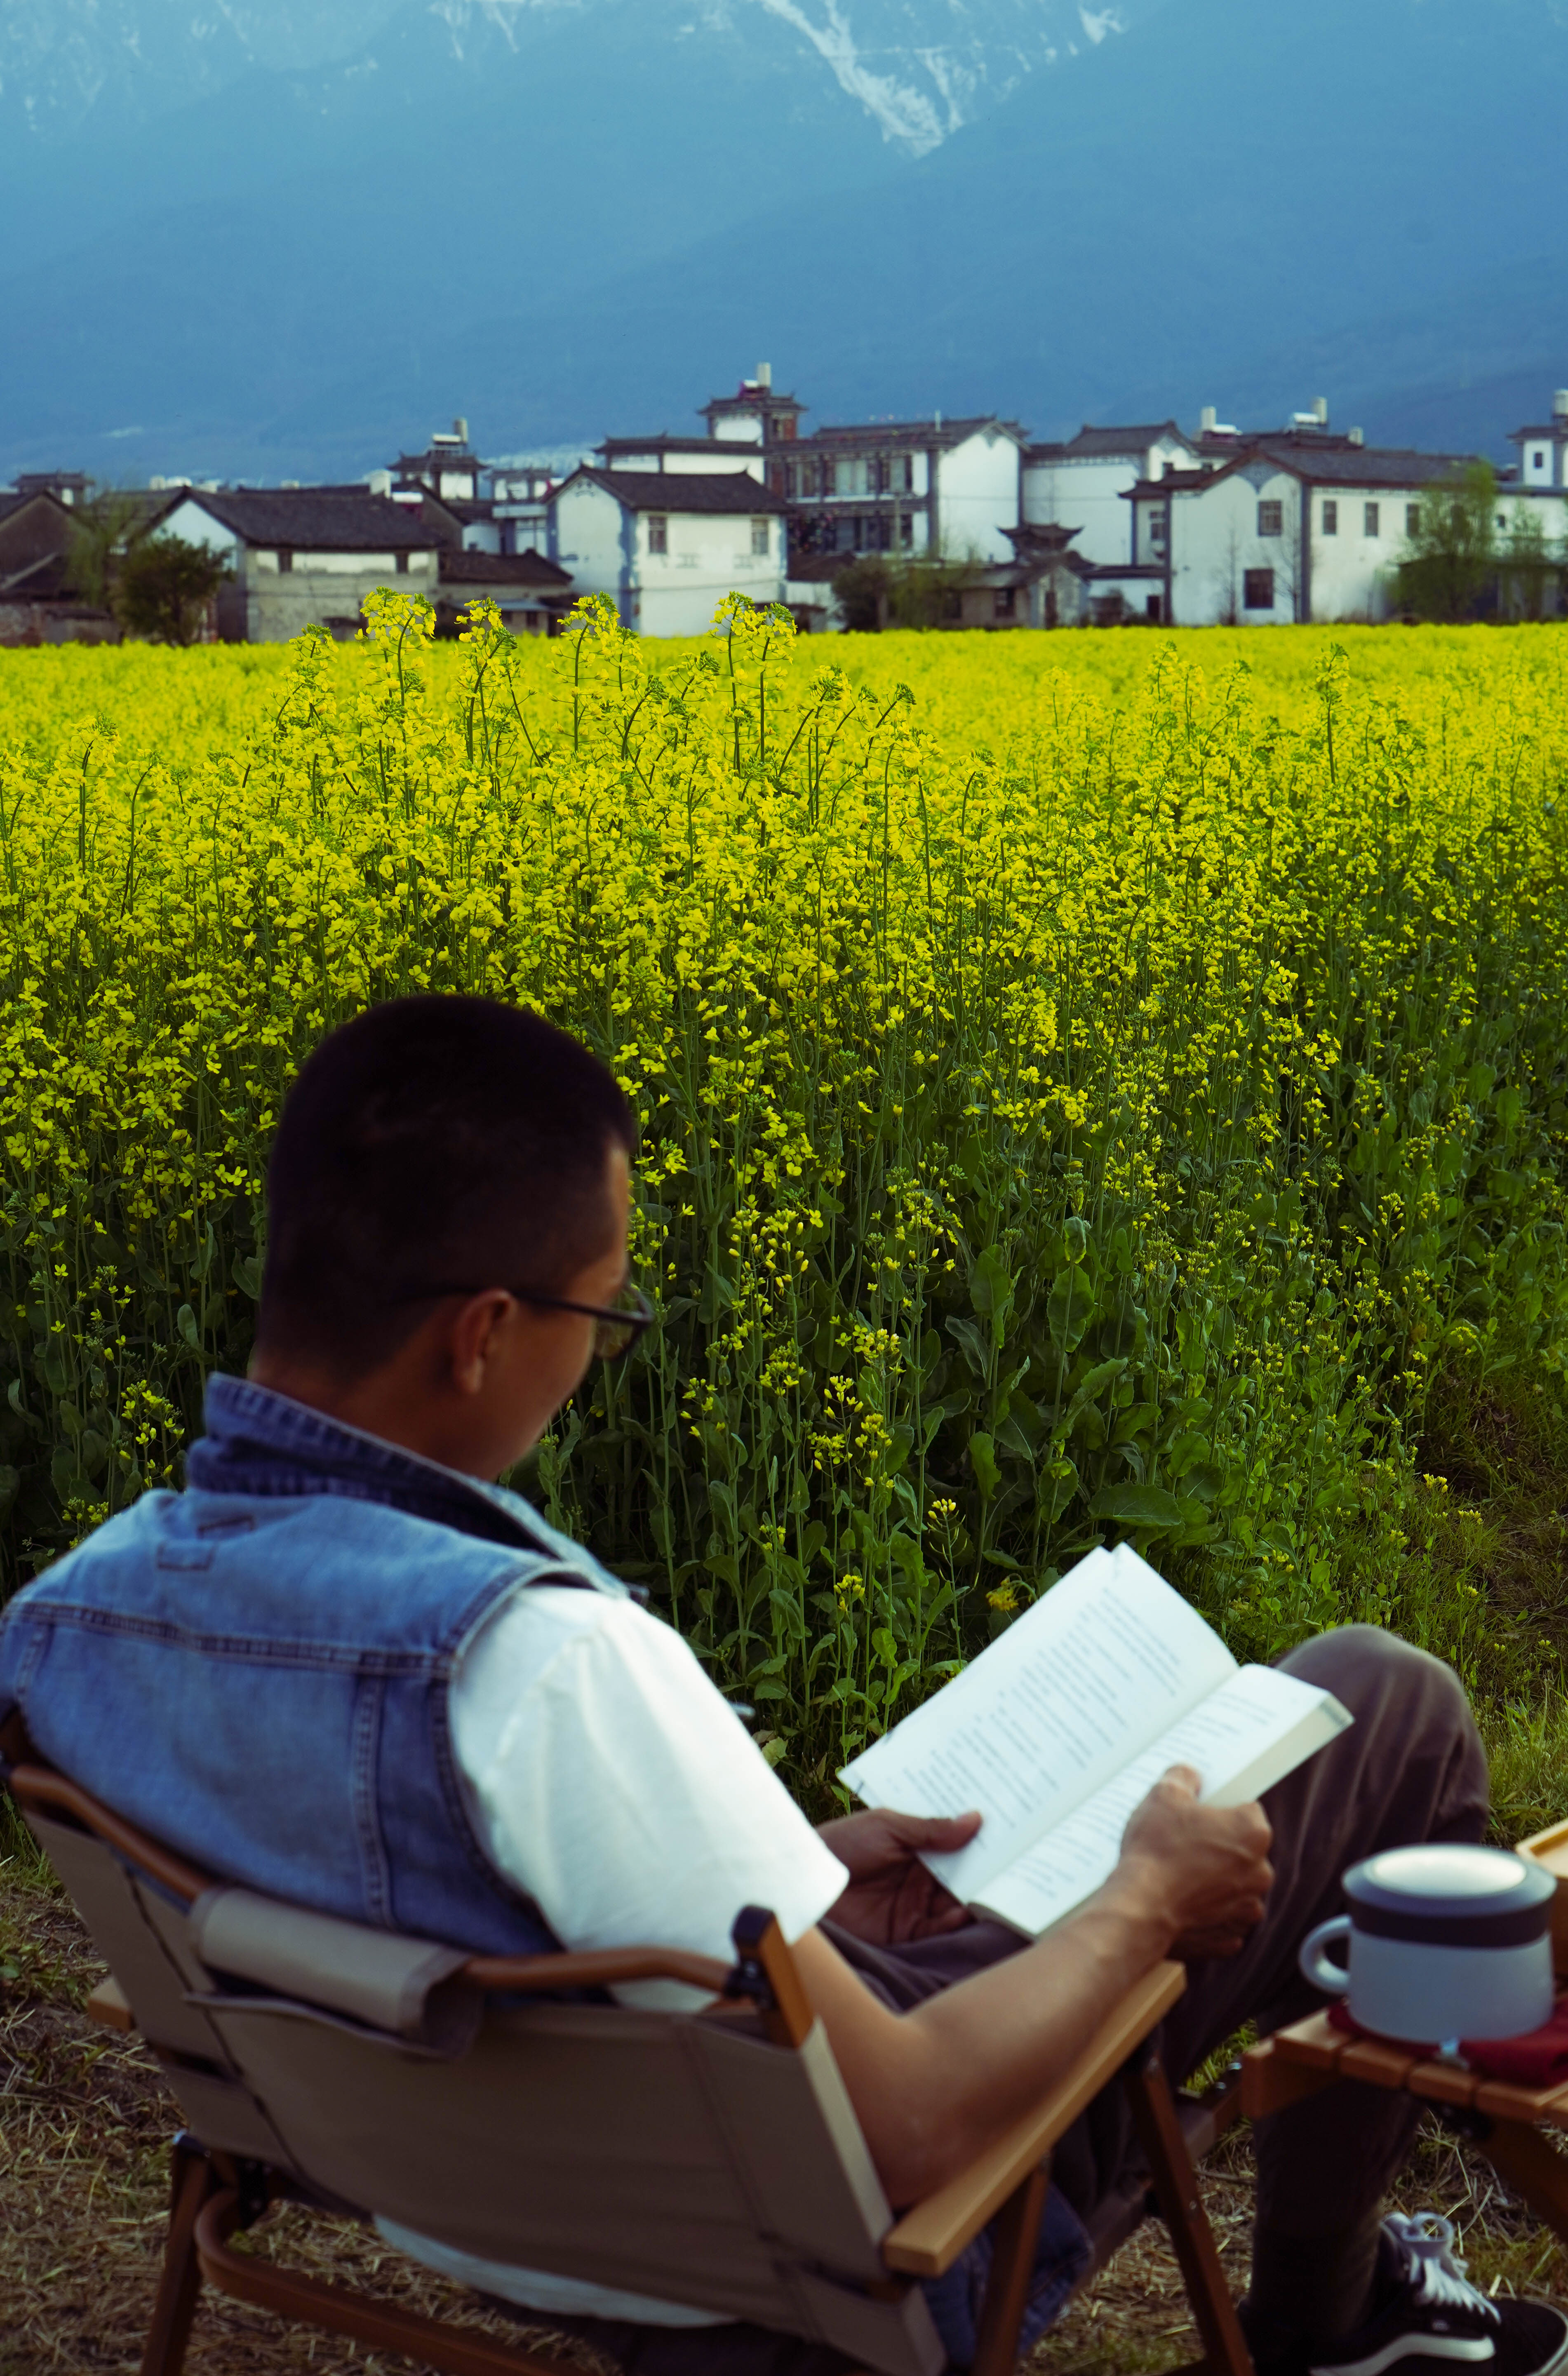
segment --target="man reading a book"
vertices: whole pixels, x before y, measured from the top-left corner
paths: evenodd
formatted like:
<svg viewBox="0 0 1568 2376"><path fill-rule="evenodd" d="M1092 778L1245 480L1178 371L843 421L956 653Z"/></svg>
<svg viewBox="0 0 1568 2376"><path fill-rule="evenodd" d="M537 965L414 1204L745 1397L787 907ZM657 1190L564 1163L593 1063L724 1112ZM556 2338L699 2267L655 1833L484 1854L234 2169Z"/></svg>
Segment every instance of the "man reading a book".
<svg viewBox="0 0 1568 2376"><path fill-rule="evenodd" d="M960 1908L915 1857L970 1841L978 1818L863 1812L813 1829L677 1634L497 1479L530 1449L600 1354L622 1351L650 1318L627 1273L631 1115L612 1076L576 1042L532 1016L478 1000L424 997L381 1005L330 1036L306 1063L286 1105L270 1163L269 1243L251 1377L213 1377L185 1492L148 1494L20 1593L0 1621L0 1717L18 1710L39 1752L145 1829L216 1874L348 1918L500 1953L655 1941L723 1958L742 1905L770 1906L795 1951L889 2197L908 2204L961 2167L1075 2058L1119 1994L1168 1954L1188 1960L1191 1985L1165 2027L1167 2067L1188 2072L1249 2017L1265 2027L1312 2007L1294 1958L1306 1930L1338 1907L1341 1870L1384 1846L1480 1835L1488 1781L1476 1728L1453 1674L1387 1634L1354 1627L1302 1645L1284 1665L1344 1705L1354 1723L1256 1804L1204 1806L1194 1771L1169 1773L1134 1811L1109 1880L1037 1942ZM1568 2320L1542 2304L1487 2302L1380 2219L1381 2198L1409 2147L1416 2111L1402 2097L1343 2085L1259 2126L1256 2251L1245 2319L1261 2371L1356 2371L1458 2358L1526 2376L1568 2365ZM535 2272L466 2263L455 2273L558 2320L582 2320L636 2376L833 2376L835 2355L662 2303L612 2297ZM1083 2218L1137 2158L1119 2089L1092 2104L1056 2153L1028 2334L1049 2323L1084 2263ZM932 2299L954 2360L973 2346L969 2271L962 2263ZM401 2248L451 2267L443 2248L390 2229Z"/></svg>

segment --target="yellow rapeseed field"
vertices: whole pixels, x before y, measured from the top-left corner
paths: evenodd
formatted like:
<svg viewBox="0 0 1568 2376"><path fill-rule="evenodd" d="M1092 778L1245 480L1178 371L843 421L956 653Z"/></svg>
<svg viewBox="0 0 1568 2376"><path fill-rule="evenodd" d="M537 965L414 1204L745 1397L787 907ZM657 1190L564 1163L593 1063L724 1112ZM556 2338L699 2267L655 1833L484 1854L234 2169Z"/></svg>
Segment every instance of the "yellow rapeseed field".
<svg viewBox="0 0 1568 2376"><path fill-rule="evenodd" d="M1489 1655L1483 1604L1408 1606L1416 1443L1430 1382L1441 1369L1561 1378L1568 1313L1563 1254L1566 654L1562 629L888 636L813 644L737 602L704 645L639 646L598 602L558 642L515 644L481 612L460 647L434 646L419 606L386 594L358 647L30 652L0 659L0 1075L6 1173L1 1479L12 1582L147 1482L172 1476L208 1369L244 1361L265 1238L261 1184L269 1130L294 1065L324 1029L369 1001L434 986L534 1003L608 1056L641 1112L639 1263L663 1317L644 1353L591 1383L523 1480L682 1623L805 1786L1037 1593L1091 1539L1132 1533L1254 1655L1348 1614L1401 1621L1471 1665ZM1539 1635L1515 1649L1508 1686L1557 1669Z"/></svg>

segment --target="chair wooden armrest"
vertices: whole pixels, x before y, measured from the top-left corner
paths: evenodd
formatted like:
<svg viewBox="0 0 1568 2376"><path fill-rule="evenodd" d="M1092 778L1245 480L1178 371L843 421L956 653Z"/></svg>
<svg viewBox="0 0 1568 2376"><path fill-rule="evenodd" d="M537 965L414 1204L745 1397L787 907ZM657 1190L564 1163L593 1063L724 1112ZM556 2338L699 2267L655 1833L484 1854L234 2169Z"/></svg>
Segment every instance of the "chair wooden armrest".
<svg viewBox="0 0 1568 2376"><path fill-rule="evenodd" d="M1089 2101L1106 2085L1182 1993L1186 1980L1181 1965L1165 1961L1133 1987L1062 2079L959 2174L904 2216L883 2241L884 2257L891 2269L921 2278L942 2275L1048 2153Z"/></svg>
<svg viewBox="0 0 1568 2376"><path fill-rule="evenodd" d="M132 2032L137 2026L131 2003L113 1977L107 1977L96 1985L86 2000L84 2010L89 2019L99 2026L125 2033Z"/></svg>

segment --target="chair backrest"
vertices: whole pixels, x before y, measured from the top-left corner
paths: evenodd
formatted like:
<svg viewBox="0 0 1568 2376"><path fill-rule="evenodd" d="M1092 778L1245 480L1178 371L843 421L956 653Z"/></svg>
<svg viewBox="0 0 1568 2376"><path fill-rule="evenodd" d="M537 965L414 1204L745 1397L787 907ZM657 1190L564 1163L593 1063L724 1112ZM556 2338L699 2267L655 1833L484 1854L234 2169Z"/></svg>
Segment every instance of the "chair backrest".
<svg viewBox="0 0 1568 2376"><path fill-rule="evenodd" d="M937 2376L944 2356L920 2290L890 2282L879 2246L894 2221L820 2023L794 2045L776 2043L744 2005L685 2015L484 1992L471 1976L506 1971L437 1943L377 1932L235 1890L215 1890L66 1784L47 1810L24 1766L11 1787L164 2067L187 2122L206 2144L268 2164L327 2201L386 2219L462 2252L697 2307L834 2346L890 2376ZM529 1959L530 1988L553 1963L568 1978L584 1958Z"/></svg>

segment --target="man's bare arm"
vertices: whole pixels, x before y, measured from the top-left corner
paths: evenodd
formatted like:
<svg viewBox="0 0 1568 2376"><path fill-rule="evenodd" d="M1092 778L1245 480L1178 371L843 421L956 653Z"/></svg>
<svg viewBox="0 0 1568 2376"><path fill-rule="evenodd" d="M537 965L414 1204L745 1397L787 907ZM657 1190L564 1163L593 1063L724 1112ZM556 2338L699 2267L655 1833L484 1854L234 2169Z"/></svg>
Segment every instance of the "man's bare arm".
<svg viewBox="0 0 1568 2376"><path fill-rule="evenodd" d="M887 2010L819 1931L809 1931L796 1948L803 1980L823 2022L878 2170L895 2206L916 2202L956 2172L1070 2066L1124 1992L1188 1934L1240 1940L1260 1917L1270 1881L1269 1825L1257 1806L1221 1812L1197 1805L1197 1776L1174 1768L1132 1819L1117 1871L1096 1896L1043 1939L898 2015Z"/></svg>

